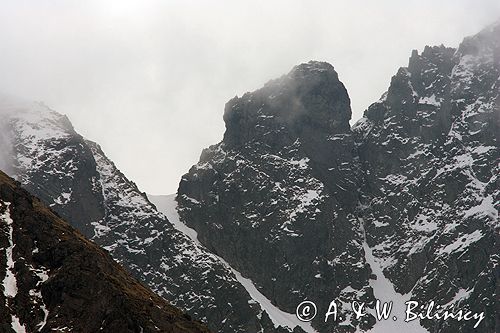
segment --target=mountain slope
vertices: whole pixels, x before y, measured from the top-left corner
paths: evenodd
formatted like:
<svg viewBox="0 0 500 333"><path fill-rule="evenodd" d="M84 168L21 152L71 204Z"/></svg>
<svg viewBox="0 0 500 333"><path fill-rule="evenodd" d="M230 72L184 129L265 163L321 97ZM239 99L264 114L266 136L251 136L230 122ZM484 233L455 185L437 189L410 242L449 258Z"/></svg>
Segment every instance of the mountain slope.
<svg viewBox="0 0 500 333"><path fill-rule="evenodd" d="M363 119L353 127L358 136L359 151L366 177L362 202L369 244L373 247L375 256L384 259L384 272L402 294L411 292L414 298L426 303L433 300L440 304L470 309L476 312L485 311L486 321L474 331L483 332L495 332L495 313L498 309L497 282L495 278L499 257L499 206L500 200L499 171L500 153L498 141L500 130L500 25L489 27L475 36L466 38L457 50L443 47L426 47L421 55L414 51L406 68L401 68L393 78L388 91L381 100L368 108ZM448 321L439 323L428 321L424 325L436 332L464 332L472 329L473 324Z"/></svg>
<svg viewBox="0 0 500 333"><path fill-rule="evenodd" d="M229 101L225 109L226 132L222 142L203 151L199 162L181 179L177 199L181 220L196 231L201 242L251 279L263 294L282 310L291 311L304 299L314 300L324 314L331 299L365 301L373 307L374 296L387 300L388 292L401 307L410 298L424 304L434 301L445 308L483 313L484 318L474 332L498 332L498 263L500 222L498 216L500 197L499 175L500 67L500 27L498 23L463 41L459 48L427 47L421 55L414 51L408 66L399 70L382 99L369 107L364 116L351 130L348 123L350 116L349 99L333 68L325 63L311 62L297 66L286 76L270 82L260 89ZM470 332L477 321L439 320L418 320L412 323L416 331L445 332ZM361 323L351 319L326 326L319 317L312 324L321 332L348 332L370 328L383 332L387 327L368 316ZM397 322L393 330L409 330L411 325ZM404 309L399 309L398 318L404 317Z"/></svg>
<svg viewBox="0 0 500 333"><path fill-rule="evenodd" d="M215 331L230 332L261 330L262 325L257 317L261 312L260 308L252 304L249 296L245 290L238 282L233 274L218 258L177 230L172 225L149 201L114 165L104 154L97 144L87 141L87 145L93 153L102 188L105 208L105 219L93 224L97 234L92 238L109 251L115 258L121 262L136 276L147 283L157 293L196 317L209 322Z"/></svg>
<svg viewBox="0 0 500 333"><path fill-rule="evenodd" d="M99 176L96 171L91 152L80 135L76 133L67 117L60 114L49 108L42 103L35 103L6 95L0 94L0 128L2 132L3 150L1 156L2 164L7 173L21 182L25 188L36 195L51 207L57 207L58 212L65 217L71 217L70 222L87 237L93 237L92 222L103 219L102 194L98 186Z"/></svg>
<svg viewBox="0 0 500 333"><path fill-rule="evenodd" d="M83 236L3 173L0 171L0 278L3 282L0 295L0 332L47 332L55 330L59 332L196 332L209 332L206 328L194 321L153 293L135 280L104 251Z"/></svg>
<svg viewBox="0 0 500 333"><path fill-rule="evenodd" d="M276 331L279 326L292 328L296 328L295 332L301 332L298 327L302 329L306 332L316 332L309 323L300 321L294 314L284 312L272 304L270 300L261 293L250 279L243 277L241 273L232 268L229 264L219 257L218 257L234 274L236 278L247 291L251 297L253 302L258 303L261 307L269 316L275 327L274 331ZM188 227L180 221L177 209L177 203L175 200L175 194L173 195L162 195L158 196L148 195L148 198L155 204L159 211L165 214L177 229L191 238L194 242L199 244L197 232Z"/></svg>
<svg viewBox="0 0 500 333"><path fill-rule="evenodd" d="M196 244L175 229L165 217L157 211L135 184L127 179L104 154L98 145L86 140L75 131L67 118L39 103L28 102L8 96L0 96L0 125L6 149L2 151L1 162L30 192L35 194L85 235L107 249L114 258L124 265L133 276L146 284L158 294L198 319L209 323L211 330L223 332L244 332L271 329L273 325L257 304L252 303L250 296L228 268L204 248Z"/></svg>

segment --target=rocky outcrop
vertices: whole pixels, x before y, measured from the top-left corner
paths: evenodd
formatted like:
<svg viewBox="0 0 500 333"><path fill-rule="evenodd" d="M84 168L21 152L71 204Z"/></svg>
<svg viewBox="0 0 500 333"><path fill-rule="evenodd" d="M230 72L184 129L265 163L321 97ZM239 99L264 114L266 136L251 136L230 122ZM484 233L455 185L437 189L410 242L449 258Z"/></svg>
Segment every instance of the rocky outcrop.
<svg viewBox="0 0 500 333"><path fill-rule="evenodd" d="M414 298L427 303L433 300L438 304L470 309L475 312L485 311L487 319L475 332L493 332L498 329L494 314L498 311L495 272L498 268L500 187L498 182L500 154L498 141L500 106L500 24L488 28L475 36L466 38L457 50L443 47L426 47L421 55L414 51L406 68L401 68L393 78L388 91L381 100L369 107L364 118L354 126L365 177L362 202L369 244L375 249L375 255L386 260L384 271L402 295L411 292ZM474 324L452 321L427 321L422 323L433 332L470 332Z"/></svg>
<svg viewBox="0 0 500 333"><path fill-rule="evenodd" d="M19 187L19 185L0 171L0 278L3 282L0 295L0 332L99 332L210 332L205 327L169 304L134 279L103 250L94 243L86 239L41 202Z"/></svg>
<svg viewBox="0 0 500 333"><path fill-rule="evenodd" d="M363 238L355 212L357 199L358 167L353 136L349 128L349 121L351 114L349 98L333 67L327 63L311 62L294 68L289 74L271 82L258 91L246 94L227 103L224 116L226 131L223 142L204 151L199 162L181 179L177 199L180 207L179 212L184 222L197 230L200 241L251 279L274 304L291 313L304 298L316 300L320 309L326 311L332 297L338 296L348 300L355 296L368 301L374 300L368 284L370 269L365 260L362 246ZM351 327L368 327L370 318L366 317L363 322L352 321ZM317 325L326 330L322 318L318 318Z"/></svg>
<svg viewBox="0 0 500 333"><path fill-rule="evenodd" d="M295 67L288 75L270 82L260 89L229 101L225 110L226 133L222 142L203 151L199 162L181 179L177 199L182 220L197 231L201 242L251 279L274 304L290 313L304 298L317 301L321 313L325 313L330 299L373 301L374 297L385 296L373 279L388 279L399 298L427 303L434 301L444 307L483 312L486 318L475 332L494 332L498 330L498 286L499 212L500 192L498 183L500 98L500 54L499 47L500 25L496 24L465 41L456 49L441 46L425 48L422 53L412 52L408 66L400 69L382 98L367 109L363 118L350 129L348 123L350 116L349 99L332 66L324 63L312 62ZM450 320L423 320L420 324L431 332L470 332L475 322ZM320 332L349 332L370 327L375 323L368 315L363 323L351 320L326 327L320 318L312 322Z"/></svg>

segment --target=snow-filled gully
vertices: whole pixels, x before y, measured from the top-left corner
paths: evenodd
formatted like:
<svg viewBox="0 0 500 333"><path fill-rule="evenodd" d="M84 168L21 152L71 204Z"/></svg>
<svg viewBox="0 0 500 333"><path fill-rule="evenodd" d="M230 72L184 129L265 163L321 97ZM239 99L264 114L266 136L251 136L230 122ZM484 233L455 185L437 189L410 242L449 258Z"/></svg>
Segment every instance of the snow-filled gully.
<svg viewBox="0 0 500 333"><path fill-rule="evenodd" d="M374 256L373 251L369 246L366 240L366 236L363 219L359 217L360 223L360 228L363 234L363 245L366 261L370 266L377 279L375 280L370 280L370 285L373 289L375 298L383 302L393 302L391 315L390 319L377 321L373 328L367 332L374 333L400 333L404 327L404 333L428 333L428 331L421 326L418 320L402 323L405 318L405 312L406 306L405 302L409 301L411 297L411 293L403 295L395 291L394 286L385 276L383 273L383 268L379 261ZM393 320L394 315L397 320Z"/></svg>
<svg viewBox="0 0 500 333"><path fill-rule="evenodd" d="M5 277L2 284L3 286L4 294L6 298L6 306L9 307L9 299L14 298L17 294L17 282L14 267L13 252L15 245L13 241L13 221L10 215L10 203L0 201L0 207L4 209L4 213L0 214L0 221L7 225L8 246L5 250L7 262L6 263L6 272ZM26 332L25 326L21 324L18 317L14 314L11 314L11 325L13 330L18 333L22 333Z"/></svg>
<svg viewBox="0 0 500 333"><path fill-rule="evenodd" d="M317 333L310 323L301 321L293 314L285 312L276 307L268 298L259 291L251 280L242 276L240 272L231 267L223 258L218 257L221 262L223 263L232 271L236 278L247 291L252 299L256 301L260 305L262 309L266 311L276 328L281 325L292 329L297 326L301 327L306 333ZM177 210L177 204L175 200L175 195L169 195L162 198L162 203L157 205L157 208L166 216L176 229L188 236L192 241L201 246L203 246L198 240L196 231L190 228L181 222Z"/></svg>

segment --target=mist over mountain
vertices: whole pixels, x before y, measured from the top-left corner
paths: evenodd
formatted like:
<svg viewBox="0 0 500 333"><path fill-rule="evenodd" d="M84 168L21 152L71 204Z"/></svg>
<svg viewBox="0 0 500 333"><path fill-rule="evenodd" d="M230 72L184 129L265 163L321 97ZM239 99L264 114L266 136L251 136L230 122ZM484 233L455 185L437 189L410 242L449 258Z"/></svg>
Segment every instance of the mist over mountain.
<svg viewBox="0 0 500 333"><path fill-rule="evenodd" d="M28 190L84 234L110 254L128 272L162 298L205 323L213 332L398 332L403 331L439 333L470 332L492 333L498 331L498 285L500 188L499 183L500 87L500 22L464 40L457 49L440 45L412 52L407 66L399 69L390 82L386 93L366 110L363 118L350 127L352 112L348 92L332 64L314 61L295 66L289 73L271 81L257 90L229 100L224 109L225 134L222 141L204 150L199 161L181 178L176 196L148 197L116 167L99 145L77 134L68 118L42 104L6 97L0 98L1 165ZM411 300L426 304L432 301L449 308L465 309L485 315L476 328L477 321L427 320L403 321L405 302ZM305 300L315 301L319 315L311 322L302 322L294 315L296 306ZM377 321L373 311L377 299L394 302L396 320ZM347 304L339 309L339 321L323 321L332 299ZM367 303L368 315L356 319L348 306L353 300ZM28 325L27 315L15 315L21 325ZM50 300L42 288L39 298L44 302ZM64 248L56 238L50 240ZM15 268L13 275L23 274ZM4 297L10 293L4 286Z"/></svg>
<svg viewBox="0 0 500 333"><path fill-rule="evenodd" d="M156 210L144 193L140 192L136 185L125 177L106 156L97 144L87 140L76 132L67 117L60 114L40 103L28 102L12 97L5 97L3 106L1 123L8 129L5 133L13 144L11 160L15 162L8 166L15 177L32 193L36 195L86 236L105 249L136 278L145 283L156 293L199 320L207 321L211 330L228 332L239 331L243 332L258 330L268 327L274 327L257 303L252 302L246 290L237 280L229 267L205 248L174 228L167 218Z"/></svg>

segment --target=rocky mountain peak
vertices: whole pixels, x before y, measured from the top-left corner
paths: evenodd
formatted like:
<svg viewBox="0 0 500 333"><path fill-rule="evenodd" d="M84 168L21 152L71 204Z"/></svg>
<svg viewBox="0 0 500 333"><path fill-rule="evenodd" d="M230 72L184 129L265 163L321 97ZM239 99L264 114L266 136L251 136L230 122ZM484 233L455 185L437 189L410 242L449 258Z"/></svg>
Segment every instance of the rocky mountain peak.
<svg viewBox="0 0 500 333"><path fill-rule="evenodd" d="M302 299L321 299L321 295L337 293L351 284L362 286L368 282L369 271L366 266L353 264L363 260L360 235L357 231L359 224L352 213L357 201L357 164L353 155L355 148L349 125L351 115L350 102L347 92L332 65L322 62L309 62L295 67L287 74L269 82L259 90L234 98L226 104L224 119L227 127L223 141L205 150L200 159L181 180L177 196L180 220L197 230L200 242L225 259L229 264L251 280L273 305L291 314ZM333 263L341 253L350 253L342 260L343 274L339 274ZM364 289L361 293L368 299L372 296ZM365 327L367 323L363 321L353 325ZM355 243L346 243L347 239L357 239ZM355 277L348 281L343 276ZM318 308L329 305L318 303Z"/></svg>
<svg viewBox="0 0 500 333"><path fill-rule="evenodd" d="M407 67L401 67L393 77L387 93L377 102L371 105L365 112L365 117L374 123L380 124L386 122L401 125L404 132L430 140L442 139L449 131L453 121L453 117L461 112L464 103L450 103L451 100L467 102L474 102L478 95L482 94L494 99L498 92L498 75L500 68L500 24L494 24L484 29L474 36L466 37L457 49L443 46L426 46L421 54L416 50L413 51Z"/></svg>
<svg viewBox="0 0 500 333"><path fill-rule="evenodd" d="M308 62L300 64L296 66L292 69L288 75L296 79L303 79L307 80L320 75L326 76L330 76L337 80L338 80L338 74L330 63L321 61L314 61L312 60Z"/></svg>
<svg viewBox="0 0 500 333"><path fill-rule="evenodd" d="M351 117L350 99L344 86L339 80L338 75L333 66L325 62L311 61L294 67L288 74L269 82L261 89L230 100L225 106L224 119L226 126L226 132L224 136L224 142L229 145L240 146L254 140L270 143L282 140L284 134L291 140L324 134L345 133L349 132L349 121Z"/></svg>
<svg viewBox="0 0 500 333"><path fill-rule="evenodd" d="M432 300L451 307L466 307L478 313L483 311L486 318L478 332L496 332L493 301L496 284L492 268L497 264L498 203L498 129L494 120L499 111L499 86L498 53L498 29L494 26L464 41L458 50L440 45L413 52L406 67L401 67L393 77L387 92L365 112L365 117L354 126L352 136L348 126L350 115L349 98L333 67L325 63L312 62L294 67L290 73L268 83L261 89L230 101L225 109L226 133L223 142L206 149L200 160L181 180L177 197L180 219L198 232L199 240L260 287L260 291L278 307L290 313L303 299L320 300L327 294L346 301L354 298L370 300L387 298L403 306L409 298L427 304ZM471 332L471 324L458 321L436 322L421 320L408 330L419 332ZM344 332L365 331L374 325L388 333L373 318L362 322L341 323L331 328L320 319L311 323L319 332ZM317 303L319 309L329 305Z"/></svg>
<svg viewBox="0 0 500 333"><path fill-rule="evenodd" d="M457 49L451 47L447 47L442 44L438 46L425 46L423 52L419 55L417 50L413 50L412 54L409 60L408 69L409 72L416 75L423 72L427 70L433 70L429 67L435 67L438 71L443 72L450 72L454 64L452 60L453 56Z"/></svg>

